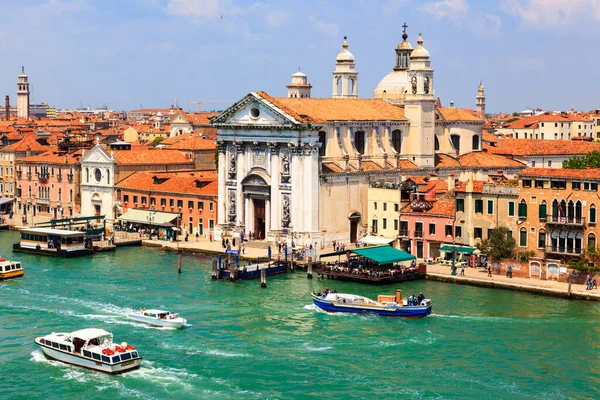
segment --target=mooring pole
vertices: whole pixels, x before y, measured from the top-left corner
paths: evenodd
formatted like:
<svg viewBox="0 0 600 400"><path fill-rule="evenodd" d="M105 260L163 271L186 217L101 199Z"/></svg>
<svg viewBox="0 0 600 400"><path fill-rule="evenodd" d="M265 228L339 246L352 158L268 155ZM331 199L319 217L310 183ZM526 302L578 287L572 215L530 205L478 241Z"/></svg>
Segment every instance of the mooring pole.
<svg viewBox="0 0 600 400"><path fill-rule="evenodd" d="M313 269L312 260L312 256L309 256L308 259L307 276L308 279L312 279L313 277Z"/></svg>
<svg viewBox="0 0 600 400"><path fill-rule="evenodd" d="M182 272L182 255L180 251L178 253L178 274L181 274Z"/></svg>
<svg viewBox="0 0 600 400"><path fill-rule="evenodd" d="M218 279L217 259L213 257L212 262L212 280L214 280Z"/></svg>
<svg viewBox="0 0 600 400"><path fill-rule="evenodd" d="M266 280L266 268L262 268L258 267L260 268L260 272L261 284L260 283L261 288L265 288L267 287Z"/></svg>

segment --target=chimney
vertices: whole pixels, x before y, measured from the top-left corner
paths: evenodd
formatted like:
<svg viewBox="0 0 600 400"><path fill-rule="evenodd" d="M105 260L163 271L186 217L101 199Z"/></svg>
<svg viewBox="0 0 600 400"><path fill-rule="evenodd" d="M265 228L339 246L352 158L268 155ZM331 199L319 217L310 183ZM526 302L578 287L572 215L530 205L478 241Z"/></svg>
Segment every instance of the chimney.
<svg viewBox="0 0 600 400"><path fill-rule="evenodd" d="M473 172L471 170L469 173L469 177L468 181L466 185L466 192L468 193L472 193L474 188Z"/></svg>
<svg viewBox="0 0 600 400"><path fill-rule="evenodd" d="M447 178L448 191L451 191L455 189L455 184L454 173L450 173Z"/></svg>
<svg viewBox="0 0 600 400"><path fill-rule="evenodd" d="M5 120L8 121L10 120L10 100L9 95L6 95L5 100Z"/></svg>

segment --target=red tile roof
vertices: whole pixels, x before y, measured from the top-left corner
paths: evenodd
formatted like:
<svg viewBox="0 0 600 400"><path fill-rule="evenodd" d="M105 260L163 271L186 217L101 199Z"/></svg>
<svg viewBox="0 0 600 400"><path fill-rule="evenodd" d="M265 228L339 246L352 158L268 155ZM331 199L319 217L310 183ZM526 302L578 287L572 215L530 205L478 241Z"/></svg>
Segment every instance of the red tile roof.
<svg viewBox="0 0 600 400"><path fill-rule="evenodd" d="M503 138L498 140L498 144L494 147L486 147L489 153L499 154L511 156L548 155L584 155L595 150L600 150L600 143L595 142L560 140L524 139Z"/></svg>
<svg viewBox="0 0 600 400"><path fill-rule="evenodd" d="M479 122L483 124L483 119L479 118L477 115L473 114L473 110L465 110L458 108L451 107L447 108L439 107L441 108L437 108L438 112L442 115L443 119L447 121L455 121L460 122L458 121L471 122Z"/></svg>
<svg viewBox="0 0 600 400"><path fill-rule="evenodd" d="M405 179L408 180L410 180L414 182L415 184L420 185L426 185L428 182L428 178L423 176L409 176Z"/></svg>
<svg viewBox="0 0 600 400"><path fill-rule="evenodd" d="M435 193L444 193L448 191L448 185L446 181L444 180L430 180L426 185L425 187L419 190L420 193L424 193L428 192L435 189Z"/></svg>
<svg viewBox="0 0 600 400"><path fill-rule="evenodd" d="M488 183L485 181L477 180L473 180L473 188L472 193L483 193L483 188L485 183ZM456 183L455 190L457 192L467 192L467 182L460 181Z"/></svg>
<svg viewBox="0 0 600 400"><path fill-rule="evenodd" d="M56 151L50 151L36 155L24 158L21 161L24 163L37 163L58 164L65 165L63 164L76 165L81 157L81 149L73 152L68 153Z"/></svg>
<svg viewBox="0 0 600 400"><path fill-rule="evenodd" d="M325 173L340 173L344 172L344 168L343 168L336 163L334 162L323 162L322 165L322 172Z"/></svg>
<svg viewBox="0 0 600 400"><path fill-rule="evenodd" d="M36 140L37 136L33 133L28 133L24 138L17 142L9 145L3 148L3 151L26 152L26 151L39 152L43 152L49 150L49 147L42 145Z"/></svg>
<svg viewBox="0 0 600 400"><path fill-rule="evenodd" d="M142 172L137 172L116 184L116 187L124 189L181 194L218 196L218 176L217 172L195 171L191 172L162 173Z"/></svg>
<svg viewBox="0 0 600 400"><path fill-rule="evenodd" d="M373 161L368 160L370 161L363 161L361 164L363 172L364 171L382 171L383 169L384 168L375 162Z"/></svg>
<svg viewBox="0 0 600 400"><path fill-rule="evenodd" d="M401 211L402 214L422 215L447 217L454 218L455 214L455 199L450 197L446 198L440 198L433 201L433 205L431 209L423 211L413 211L410 203L404 207Z"/></svg>
<svg viewBox="0 0 600 400"><path fill-rule="evenodd" d="M440 153L436 153L435 156L435 167L438 168L445 168L460 167L460 163L455 158L445 154Z"/></svg>
<svg viewBox="0 0 600 400"><path fill-rule="evenodd" d="M519 173L519 177L544 177L571 178L592 179L596 180L600 179L600 169L589 168L587 169L574 169L540 168L527 168Z"/></svg>
<svg viewBox="0 0 600 400"><path fill-rule="evenodd" d="M212 150L216 149L216 144L211 140L200 137L200 134L186 134L180 135L181 139L172 144L166 143L166 148L170 149L181 150ZM165 144L166 140L165 140L160 143Z"/></svg>
<svg viewBox="0 0 600 400"><path fill-rule="evenodd" d="M503 156L486 152L474 152L466 154L459 157L459 162L462 167L470 167L474 168L479 167L483 168L496 167L524 167L525 164Z"/></svg>
<svg viewBox="0 0 600 400"><path fill-rule="evenodd" d="M193 164L184 154L176 150L114 150L113 153L117 164L141 165L170 164L184 164L188 163L191 165Z"/></svg>

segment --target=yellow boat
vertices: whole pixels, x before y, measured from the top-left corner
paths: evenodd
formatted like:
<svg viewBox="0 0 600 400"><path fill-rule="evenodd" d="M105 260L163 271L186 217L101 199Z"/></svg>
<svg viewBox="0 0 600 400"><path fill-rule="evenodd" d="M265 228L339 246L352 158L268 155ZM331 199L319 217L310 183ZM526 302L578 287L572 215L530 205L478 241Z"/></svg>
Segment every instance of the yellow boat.
<svg viewBox="0 0 600 400"><path fill-rule="evenodd" d="M0 280L4 280L19 277L24 275L24 271L22 267L21 262L15 261L8 261L4 258L0 258Z"/></svg>

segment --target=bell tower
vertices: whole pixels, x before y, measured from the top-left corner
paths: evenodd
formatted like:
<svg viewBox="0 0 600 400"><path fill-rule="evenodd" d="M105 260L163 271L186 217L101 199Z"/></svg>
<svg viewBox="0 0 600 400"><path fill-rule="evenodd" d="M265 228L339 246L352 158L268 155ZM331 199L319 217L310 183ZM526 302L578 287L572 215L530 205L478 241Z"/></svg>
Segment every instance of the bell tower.
<svg viewBox="0 0 600 400"><path fill-rule="evenodd" d="M418 45L410 54L410 64L408 70L408 91L405 101L405 116L410 120L410 126L406 141L407 145L405 153L418 167L434 167L435 163L435 107L436 99L433 87L433 71L430 66L430 54L423 46L423 40L420 34L417 41Z"/></svg>
<svg viewBox="0 0 600 400"><path fill-rule="evenodd" d="M292 75L292 79L291 84L285 85L288 89L288 97L293 98L310 98L310 94L312 86L308 81L307 75L301 72L299 67L298 71Z"/></svg>
<svg viewBox="0 0 600 400"><path fill-rule="evenodd" d="M17 114L18 118L23 118L28 119L29 115L29 103L30 93L29 89L28 76L24 72L24 67L22 67L22 73L18 76L17 101Z"/></svg>
<svg viewBox="0 0 600 400"><path fill-rule="evenodd" d="M333 98L358 98L358 84L357 80L358 72L354 70L355 65L354 56L348 50L347 37L344 37L343 48L336 58L336 68L333 74Z"/></svg>
<svg viewBox="0 0 600 400"><path fill-rule="evenodd" d="M484 87L482 83L482 81L480 81L480 83L478 87L478 93L476 97L476 110L477 114L481 119L485 119L485 100Z"/></svg>

